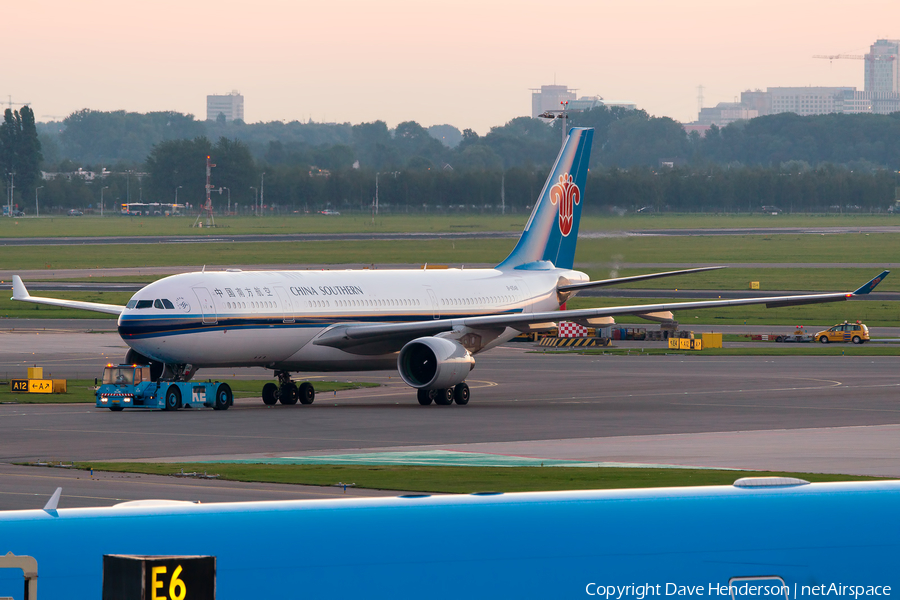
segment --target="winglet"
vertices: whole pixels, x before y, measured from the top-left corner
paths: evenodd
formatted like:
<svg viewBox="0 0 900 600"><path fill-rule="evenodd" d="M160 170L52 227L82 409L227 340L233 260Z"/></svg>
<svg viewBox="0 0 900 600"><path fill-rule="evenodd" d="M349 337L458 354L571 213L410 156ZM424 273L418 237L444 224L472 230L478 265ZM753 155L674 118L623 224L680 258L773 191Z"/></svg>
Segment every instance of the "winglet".
<svg viewBox="0 0 900 600"><path fill-rule="evenodd" d="M58 487L46 504L42 510L49 511L56 511L57 509L62 490L62 487Z"/></svg>
<svg viewBox="0 0 900 600"><path fill-rule="evenodd" d="M13 275L13 293L12 300L25 300L29 298L29 294L24 284L21 279L18 275Z"/></svg>
<svg viewBox="0 0 900 600"><path fill-rule="evenodd" d="M889 274L890 270L885 270L880 274L852 293L854 295L864 295L869 293Z"/></svg>

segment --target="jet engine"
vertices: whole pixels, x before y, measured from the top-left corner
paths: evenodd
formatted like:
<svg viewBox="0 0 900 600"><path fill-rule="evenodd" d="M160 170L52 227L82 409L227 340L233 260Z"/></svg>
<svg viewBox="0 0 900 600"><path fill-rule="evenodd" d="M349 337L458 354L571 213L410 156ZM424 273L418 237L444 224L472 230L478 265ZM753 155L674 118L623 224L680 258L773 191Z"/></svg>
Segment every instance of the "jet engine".
<svg viewBox="0 0 900 600"><path fill-rule="evenodd" d="M465 347L453 340L435 337L422 337L409 342L401 349L398 359L398 370L404 382L410 386L419 389L448 389L464 381L474 366L474 358Z"/></svg>

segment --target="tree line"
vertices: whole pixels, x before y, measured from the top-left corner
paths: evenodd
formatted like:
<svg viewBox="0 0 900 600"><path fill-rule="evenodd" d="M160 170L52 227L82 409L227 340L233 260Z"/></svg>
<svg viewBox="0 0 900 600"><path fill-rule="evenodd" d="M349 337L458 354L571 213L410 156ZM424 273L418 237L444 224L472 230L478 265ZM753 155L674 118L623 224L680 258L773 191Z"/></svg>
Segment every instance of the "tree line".
<svg viewBox="0 0 900 600"><path fill-rule="evenodd" d="M540 189L561 142L561 119L550 124L526 117L517 118L482 135L448 125L426 128L410 120L391 129L382 121L357 124L202 122L184 114L79 111L58 124L41 129L46 171L55 166L62 171L104 166L121 175L104 178L108 199L129 195L129 172L135 172L139 193L145 201L171 202L177 189L179 201L199 204L204 197L206 155L214 162L212 184L241 206L249 206L263 184L268 210L309 211L324 209L368 210L375 194L376 173L379 179L379 202L387 210L497 210L502 202L510 210L528 210ZM802 117L792 114L772 115L709 130L705 137L688 133L670 118L649 116L645 111L602 107L570 115L568 126L593 126L595 133L588 187L592 207L651 208L658 210L758 210L763 206L778 206L785 210L826 210L848 206L882 211L895 201L897 158L900 154L900 115L829 115ZM98 185L73 179L47 186L47 200L61 207L83 205L87 197L99 201Z"/></svg>
<svg viewBox="0 0 900 600"><path fill-rule="evenodd" d="M33 112L27 105L17 111L5 109L3 122L0 126L0 166L7 193L11 187L18 191L14 198L32 197L41 179L40 165L43 159Z"/></svg>

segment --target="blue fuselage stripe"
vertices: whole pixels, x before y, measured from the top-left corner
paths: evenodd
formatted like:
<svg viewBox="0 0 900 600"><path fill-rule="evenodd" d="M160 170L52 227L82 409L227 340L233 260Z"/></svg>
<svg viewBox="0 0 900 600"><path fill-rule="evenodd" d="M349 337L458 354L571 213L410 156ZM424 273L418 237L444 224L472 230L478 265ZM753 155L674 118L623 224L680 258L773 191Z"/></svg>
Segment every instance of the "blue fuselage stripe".
<svg viewBox="0 0 900 600"><path fill-rule="evenodd" d="M264 316L228 316L218 317L215 323L204 323L202 315L187 315L183 317L173 318L168 316L124 317L119 321L118 332L123 339L142 339L229 330L239 330L324 328L341 323L382 323L427 322L435 320L431 315L418 314L414 315L393 314L377 315L352 315L340 314L317 317L309 317L295 318L293 322L285 322L284 317L280 315ZM485 314L496 315L521 313L522 309L515 309L500 312L474 313L458 313L441 315L441 320L473 317Z"/></svg>

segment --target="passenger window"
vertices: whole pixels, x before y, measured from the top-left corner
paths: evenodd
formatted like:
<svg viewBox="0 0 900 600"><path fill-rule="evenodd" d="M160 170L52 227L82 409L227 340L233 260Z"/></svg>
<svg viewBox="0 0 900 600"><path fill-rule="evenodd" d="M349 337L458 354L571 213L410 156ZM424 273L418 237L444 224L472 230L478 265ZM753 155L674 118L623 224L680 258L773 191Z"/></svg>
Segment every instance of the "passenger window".
<svg viewBox="0 0 900 600"><path fill-rule="evenodd" d="M149 308L153 306L153 300L138 300L136 306L137 309L142 309Z"/></svg>

